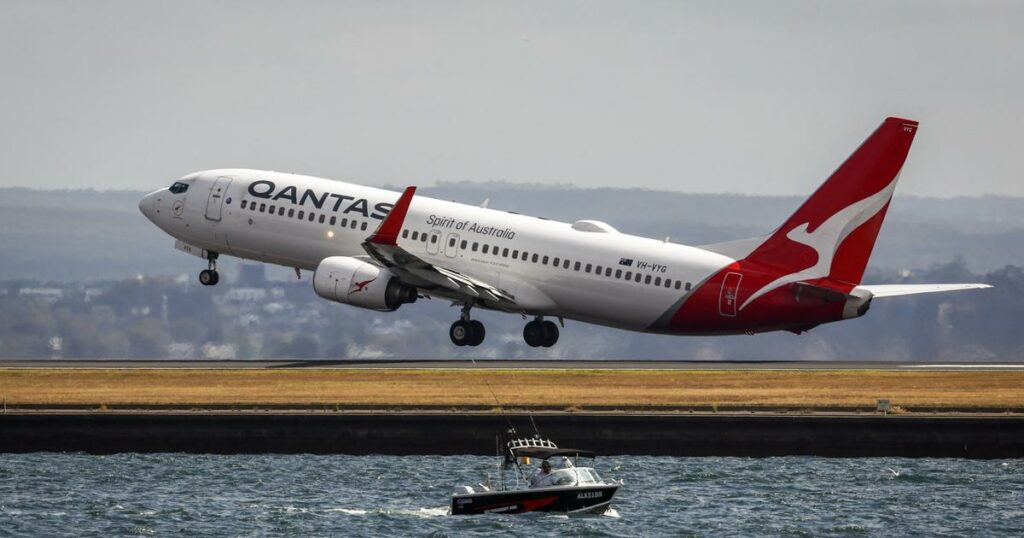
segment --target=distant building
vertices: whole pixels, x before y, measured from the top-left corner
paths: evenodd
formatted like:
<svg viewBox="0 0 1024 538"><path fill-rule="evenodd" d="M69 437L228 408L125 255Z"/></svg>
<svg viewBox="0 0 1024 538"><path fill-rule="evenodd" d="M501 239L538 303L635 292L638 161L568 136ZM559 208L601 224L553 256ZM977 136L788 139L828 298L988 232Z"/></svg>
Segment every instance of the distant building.
<svg viewBox="0 0 1024 538"><path fill-rule="evenodd" d="M266 285L266 279L265 268L264 264L246 263L240 264L237 280L237 284L241 286L256 287L262 287Z"/></svg>
<svg viewBox="0 0 1024 538"><path fill-rule="evenodd" d="M225 293L223 297L225 301L238 303L239 302L256 302L265 300L267 296L267 292L264 288L244 287L234 287Z"/></svg>
<svg viewBox="0 0 1024 538"><path fill-rule="evenodd" d="M32 287L34 288L21 288L19 291L19 296L29 298L33 298L41 301L47 304L52 305L63 299L64 293L62 289L56 288Z"/></svg>

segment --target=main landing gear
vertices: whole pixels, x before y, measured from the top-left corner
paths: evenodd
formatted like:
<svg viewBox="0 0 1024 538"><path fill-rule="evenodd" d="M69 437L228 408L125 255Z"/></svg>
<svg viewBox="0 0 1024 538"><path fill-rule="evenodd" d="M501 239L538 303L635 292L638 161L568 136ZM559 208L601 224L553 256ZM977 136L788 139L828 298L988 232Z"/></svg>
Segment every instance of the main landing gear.
<svg viewBox="0 0 1024 538"><path fill-rule="evenodd" d="M557 325L553 322L549 320L544 320L539 316L534 320L529 322L524 326L523 335L525 342L532 347L552 347L557 341L559 337L559 330Z"/></svg>
<svg viewBox="0 0 1024 538"><path fill-rule="evenodd" d="M470 314L471 304L465 304L462 310L461 319L452 324L449 332L451 340L456 346L477 346L481 344L485 338L486 332L484 325L479 321L470 319Z"/></svg>
<svg viewBox="0 0 1024 538"><path fill-rule="evenodd" d="M216 265L217 253L209 253L208 264L208 269L201 271L199 275L199 282L205 286L211 286L216 285L219 281L219 274L216 269Z"/></svg>

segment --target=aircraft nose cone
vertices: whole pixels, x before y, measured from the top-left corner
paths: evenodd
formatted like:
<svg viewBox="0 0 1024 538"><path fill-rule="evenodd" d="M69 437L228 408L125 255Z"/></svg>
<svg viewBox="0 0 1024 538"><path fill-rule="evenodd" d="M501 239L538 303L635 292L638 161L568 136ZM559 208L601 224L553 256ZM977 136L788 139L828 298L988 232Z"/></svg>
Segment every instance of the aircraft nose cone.
<svg viewBox="0 0 1024 538"><path fill-rule="evenodd" d="M151 221L155 222L156 213L155 200L158 192L150 193L142 198L139 203L139 211Z"/></svg>

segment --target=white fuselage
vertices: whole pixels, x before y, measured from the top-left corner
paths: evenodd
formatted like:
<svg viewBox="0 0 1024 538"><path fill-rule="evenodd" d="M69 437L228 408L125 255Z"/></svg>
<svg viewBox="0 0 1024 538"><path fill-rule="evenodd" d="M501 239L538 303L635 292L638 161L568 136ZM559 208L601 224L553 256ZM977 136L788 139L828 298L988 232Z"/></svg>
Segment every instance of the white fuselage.
<svg viewBox="0 0 1024 538"><path fill-rule="evenodd" d="M453 270L510 292L516 299L516 313L562 317L632 330L657 330L654 323L678 306L698 284L735 261L727 256L692 247L619 233L607 225L586 220L572 224L418 196L411 203L398 245L427 262ZM366 256L362 243L373 233L399 196L397 192L313 177L264 171L232 169L202 172L182 178L189 188L178 194L164 189L145 197L139 208L164 231L183 242L212 252L312 271L326 258L333 256ZM431 294L447 296L442 290Z"/></svg>

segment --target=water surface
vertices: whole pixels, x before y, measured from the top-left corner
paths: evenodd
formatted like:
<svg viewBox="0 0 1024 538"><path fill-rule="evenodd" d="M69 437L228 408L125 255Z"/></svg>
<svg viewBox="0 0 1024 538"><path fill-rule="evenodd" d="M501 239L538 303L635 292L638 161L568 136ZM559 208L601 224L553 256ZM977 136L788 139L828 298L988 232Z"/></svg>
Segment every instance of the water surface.
<svg viewBox="0 0 1024 538"><path fill-rule="evenodd" d="M0 454L0 536L341 536L488 536L496 534L526 536L927 536L944 535L999 536L1024 535L1024 460L978 461L943 459L832 459L801 457L756 459L733 458L608 457L597 460L603 476L626 481L615 498L613 515L571 517L540 514L517 516L446 516L451 486L498 479L495 457L258 455L216 456L177 454L93 456L81 454Z"/></svg>

